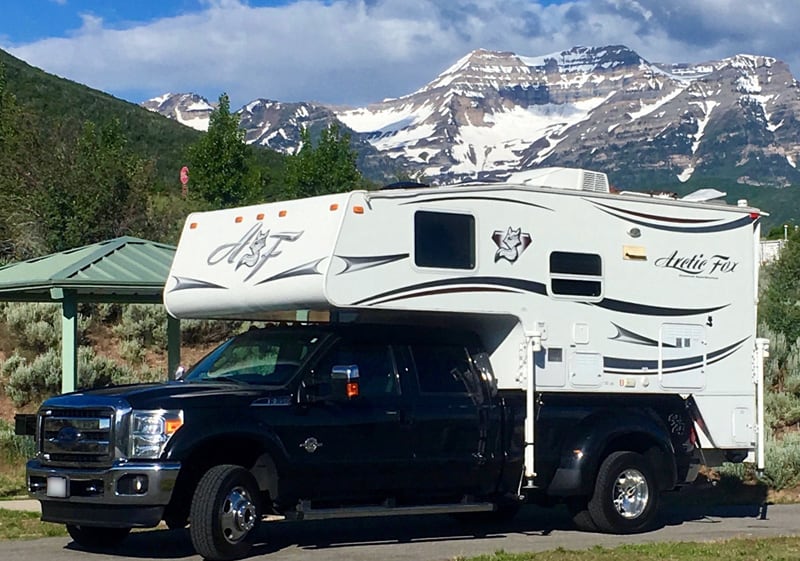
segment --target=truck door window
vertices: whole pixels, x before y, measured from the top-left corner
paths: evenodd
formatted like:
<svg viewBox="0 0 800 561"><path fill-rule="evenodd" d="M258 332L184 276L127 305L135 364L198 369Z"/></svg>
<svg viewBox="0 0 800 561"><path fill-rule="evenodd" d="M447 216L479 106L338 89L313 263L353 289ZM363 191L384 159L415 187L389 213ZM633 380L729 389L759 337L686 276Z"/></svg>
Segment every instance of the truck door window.
<svg viewBox="0 0 800 561"><path fill-rule="evenodd" d="M465 348L457 345L434 345L418 344L412 346L412 352L417 374L420 392L425 393L440 393L480 395L480 382L476 379L476 375L471 367L471 361Z"/></svg>
<svg viewBox="0 0 800 561"><path fill-rule="evenodd" d="M359 397L373 397L400 394L400 387L389 347L385 345L373 345L344 342L340 342L319 361L310 372L308 382L312 384L329 384L331 380L331 372L334 366L354 365L358 367L359 375Z"/></svg>

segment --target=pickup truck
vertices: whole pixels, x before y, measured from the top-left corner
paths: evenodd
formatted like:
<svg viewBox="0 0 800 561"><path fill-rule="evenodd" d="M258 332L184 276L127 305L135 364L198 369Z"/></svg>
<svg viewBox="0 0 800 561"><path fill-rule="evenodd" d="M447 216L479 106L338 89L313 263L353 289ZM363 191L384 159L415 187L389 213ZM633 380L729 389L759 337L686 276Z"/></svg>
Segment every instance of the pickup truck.
<svg viewBox="0 0 800 561"><path fill-rule="evenodd" d="M285 324L253 329L227 340L183 374L180 380L165 383L102 388L58 396L43 402L36 421L37 456L27 463L28 491L41 502L43 520L65 524L74 541L87 548L111 548L124 540L132 528L157 526L162 520L171 528L188 526L194 547L205 559L224 560L246 557L262 520L327 518L461 512L465 517L509 517L527 500L567 505L580 529L619 533L640 532L654 525L660 493L694 478L698 462L689 404L678 396L653 395L630 401L627 396L543 393L536 396L536 477L531 483L523 478L525 395L521 390L498 390L489 357L476 334L453 327L333 323L325 324Z"/></svg>

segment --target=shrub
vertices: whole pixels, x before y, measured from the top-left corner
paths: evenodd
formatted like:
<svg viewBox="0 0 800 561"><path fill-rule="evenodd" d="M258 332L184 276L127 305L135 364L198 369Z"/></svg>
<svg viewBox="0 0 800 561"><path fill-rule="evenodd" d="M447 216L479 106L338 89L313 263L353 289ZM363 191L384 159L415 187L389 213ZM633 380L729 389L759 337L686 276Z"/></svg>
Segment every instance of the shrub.
<svg viewBox="0 0 800 561"><path fill-rule="evenodd" d="M30 362L18 355L12 355L3 365L0 372L6 383L6 392L16 406L20 407L30 403L37 403L59 392L61 387L61 360L60 353L53 349L40 355ZM139 371L118 363L111 359L97 355L90 347L80 347L78 355L78 388L89 388L132 383L143 381L156 381L166 378L156 369L144 368Z"/></svg>
<svg viewBox="0 0 800 561"><path fill-rule="evenodd" d="M124 340L138 342L143 348L157 347L166 348L167 313L162 306L139 304L132 304L123 307L120 321L113 329L114 334Z"/></svg>

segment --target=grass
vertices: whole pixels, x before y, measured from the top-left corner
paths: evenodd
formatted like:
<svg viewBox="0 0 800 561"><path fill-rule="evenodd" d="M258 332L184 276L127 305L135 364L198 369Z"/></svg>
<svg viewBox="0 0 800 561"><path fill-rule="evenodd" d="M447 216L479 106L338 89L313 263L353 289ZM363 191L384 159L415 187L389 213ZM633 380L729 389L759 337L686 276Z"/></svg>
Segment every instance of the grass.
<svg viewBox="0 0 800 561"><path fill-rule="evenodd" d="M509 554L501 551L490 555L468 558L458 557L459 561L537 561L705 561L718 561L722 559L729 561L794 560L800 559L800 537L779 537L777 538L737 539L714 542L681 542L634 545L626 545L614 548L595 547L588 550L568 550L560 548L551 551L535 553Z"/></svg>
<svg viewBox="0 0 800 561"><path fill-rule="evenodd" d="M7 510L2 508L2 502L0 502L0 540L21 539L34 539L46 537L66 536L67 533L64 525L40 521L38 513Z"/></svg>

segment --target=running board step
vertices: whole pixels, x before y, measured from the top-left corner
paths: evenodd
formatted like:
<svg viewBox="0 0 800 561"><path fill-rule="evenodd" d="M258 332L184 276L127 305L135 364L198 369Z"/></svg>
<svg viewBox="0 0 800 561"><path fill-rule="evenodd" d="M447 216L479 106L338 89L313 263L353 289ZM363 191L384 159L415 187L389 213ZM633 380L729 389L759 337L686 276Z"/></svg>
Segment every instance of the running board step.
<svg viewBox="0 0 800 561"><path fill-rule="evenodd" d="M343 518L353 518L385 516L439 514L481 512L488 512L496 510L495 503L469 502L412 506L382 506L378 505L352 508L312 508L308 501L301 501L297 506L295 511L286 513L286 520L321 520Z"/></svg>

